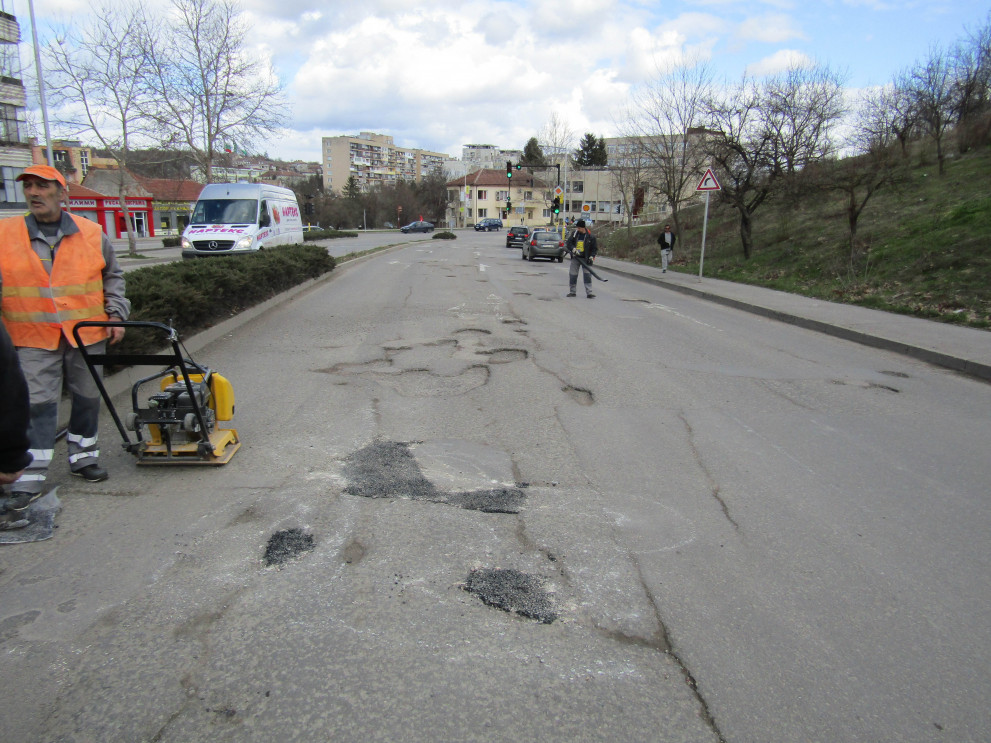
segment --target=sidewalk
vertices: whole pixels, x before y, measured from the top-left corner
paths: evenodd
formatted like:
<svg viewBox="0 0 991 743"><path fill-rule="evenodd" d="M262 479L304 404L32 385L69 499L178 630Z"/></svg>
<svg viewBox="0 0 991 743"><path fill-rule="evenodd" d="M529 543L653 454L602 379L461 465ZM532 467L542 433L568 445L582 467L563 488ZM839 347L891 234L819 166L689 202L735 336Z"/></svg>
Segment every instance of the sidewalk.
<svg viewBox="0 0 991 743"><path fill-rule="evenodd" d="M898 353L982 379L991 381L991 331L958 326L855 306L824 301L764 288L703 277L700 282L697 275L669 271L663 274L659 268L599 257L595 263L596 268L616 273L770 318L866 345Z"/></svg>

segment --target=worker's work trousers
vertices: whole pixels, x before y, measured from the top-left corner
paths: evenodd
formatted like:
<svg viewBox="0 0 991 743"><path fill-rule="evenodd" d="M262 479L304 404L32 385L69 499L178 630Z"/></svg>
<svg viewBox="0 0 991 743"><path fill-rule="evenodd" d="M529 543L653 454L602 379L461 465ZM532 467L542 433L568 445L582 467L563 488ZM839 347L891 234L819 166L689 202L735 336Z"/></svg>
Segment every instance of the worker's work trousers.
<svg viewBox="0 0 991 743"><path fill-rule="evenodd" d="M74 472L99 461L98 428L101 394L79 350L71 346L63 336L58 349L50 350L23 347L18 349L19 361L28 385L30 400L30 422L28 432L30 451L34 458L19 479L9 487L12 492L37 494L42 492L52 458L57 434L58 409L64 382L69 391L71 406L67 437L70 470ZM106 340L87 347L87 353L104 354L106 346ZM101 374L103 367L96 367Z"/></svg>
<svg viewBox="0 0 991 743"><path fill-rule="evenodd" d="M573 254L569 267L569 287L571 292L575 292L576 288L579 271L583 272L583 279L586 293L590 293L591 289L592 277L587 267L583 265L577 257Z"/></svg>

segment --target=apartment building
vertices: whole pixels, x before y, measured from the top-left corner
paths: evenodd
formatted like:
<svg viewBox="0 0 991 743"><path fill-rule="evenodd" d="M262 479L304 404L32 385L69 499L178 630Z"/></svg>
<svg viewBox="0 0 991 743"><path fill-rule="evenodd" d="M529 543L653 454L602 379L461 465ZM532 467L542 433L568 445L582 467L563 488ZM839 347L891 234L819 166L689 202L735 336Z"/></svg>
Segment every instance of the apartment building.
<svg viewBox="0 0 991 743"><path fill-rule="evenodd" d="M11 0L4 0L0 5L0 217L16 216L25 213L27 206L20 184L15 181L16 177L32 164L32 155L26 120L26 92L22 81L18 45L21 39L19 26L16 16L6 11Z"/></svg>
<svg viewBox="0 0 991 743"><path fill-rule="evenodd" d="M389 185L401 180L419 182L427 175L433 172L443 172L444 163L450 158L445 154L413 148L396 146L392 136L366 132L362 132L355 136L322 137L322 158L324 190L342 193L350 177L355 178L361 191L366 192L376 185Z"/></svg>
<svg viewBox="0 0 991 743"><path fill-rule="evenodd" d="M506 161L516 163L521 160L523 154L521 150L510 150L487 144L465 144L462 149L462 161L467 165L469 170L486 169L498 169L504 166Z"/></svg>

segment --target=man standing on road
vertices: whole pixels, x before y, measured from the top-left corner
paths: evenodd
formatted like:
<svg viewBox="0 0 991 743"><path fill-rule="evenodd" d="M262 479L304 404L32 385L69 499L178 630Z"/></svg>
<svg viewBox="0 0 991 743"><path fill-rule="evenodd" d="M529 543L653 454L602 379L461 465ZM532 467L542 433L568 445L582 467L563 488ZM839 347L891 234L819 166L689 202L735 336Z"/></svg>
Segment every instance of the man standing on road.
<svg viewBox="0 0 991 743"><path fill-rule="evenodd" d="M592 263L597 253L597 239L587 230L584 219L578 219L575 232L569 237L566 247L571 256L571 260L569 268L569 290L568 297L575 297L577 281L579 270L583 271L583 281L587 298L595 298L591 288L592 277L587 266L582 264L583 259L588 265Z"/></svg>
<svg viewBox="0 0 991 743"><path fill-rule="evenodd" d="M29 215L0 220L0 282L2 319L17 351L30 395L30 421L28 436L34 460L10 487L11 494L0 502L0 512L25 512L29 504L41 495L55 445L58 409L64 377L72 399L67 442L71 473L93 483L105 480L109 474L98 464L99 391L76 345L71 331L78 321L127 320L131 305L124 295L125 282L112 245L98 224L62 211L62 203L66 196L66 184L62 174L50 166L33 165L15 179L22 182ZM117 343L124 337L124 327L80 329L80 335L91 354L103 354L107 343Z"/></svg>
<svg viewBox="0 0 991 743"><path fill-rule="evenodd" d="M676 234L672 232L670 224L665 224L664 230L659 236L657 242L661 247L662 273L666 273L668 264L671 259L676 239Z"/></svg>

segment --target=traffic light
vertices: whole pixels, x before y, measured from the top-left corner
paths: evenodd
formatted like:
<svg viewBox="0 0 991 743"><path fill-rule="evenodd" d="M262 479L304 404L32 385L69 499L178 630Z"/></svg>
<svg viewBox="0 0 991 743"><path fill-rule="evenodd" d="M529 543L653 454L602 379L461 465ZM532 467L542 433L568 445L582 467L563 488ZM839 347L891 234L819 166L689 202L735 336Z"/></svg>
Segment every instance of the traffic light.
<svg viewBox="0 0 991 743"><path fill-rule="evenodd" d="M519 163L517 163L515 167L518 171L519 170L522 168L522 165Z"/></svg>
<svg viewBox="0 0 991 743"><path fill-rule="evenodd" d="M511 161L506 161L506 175L508 179L512 179L512 165Z"/></svg>
<svg viewBox="0 0 991 743"><path fill-rule="evenodd" d="M560 214L560 201L561 203L560 197L555 196L553 203L553 214Z"/></svg>

